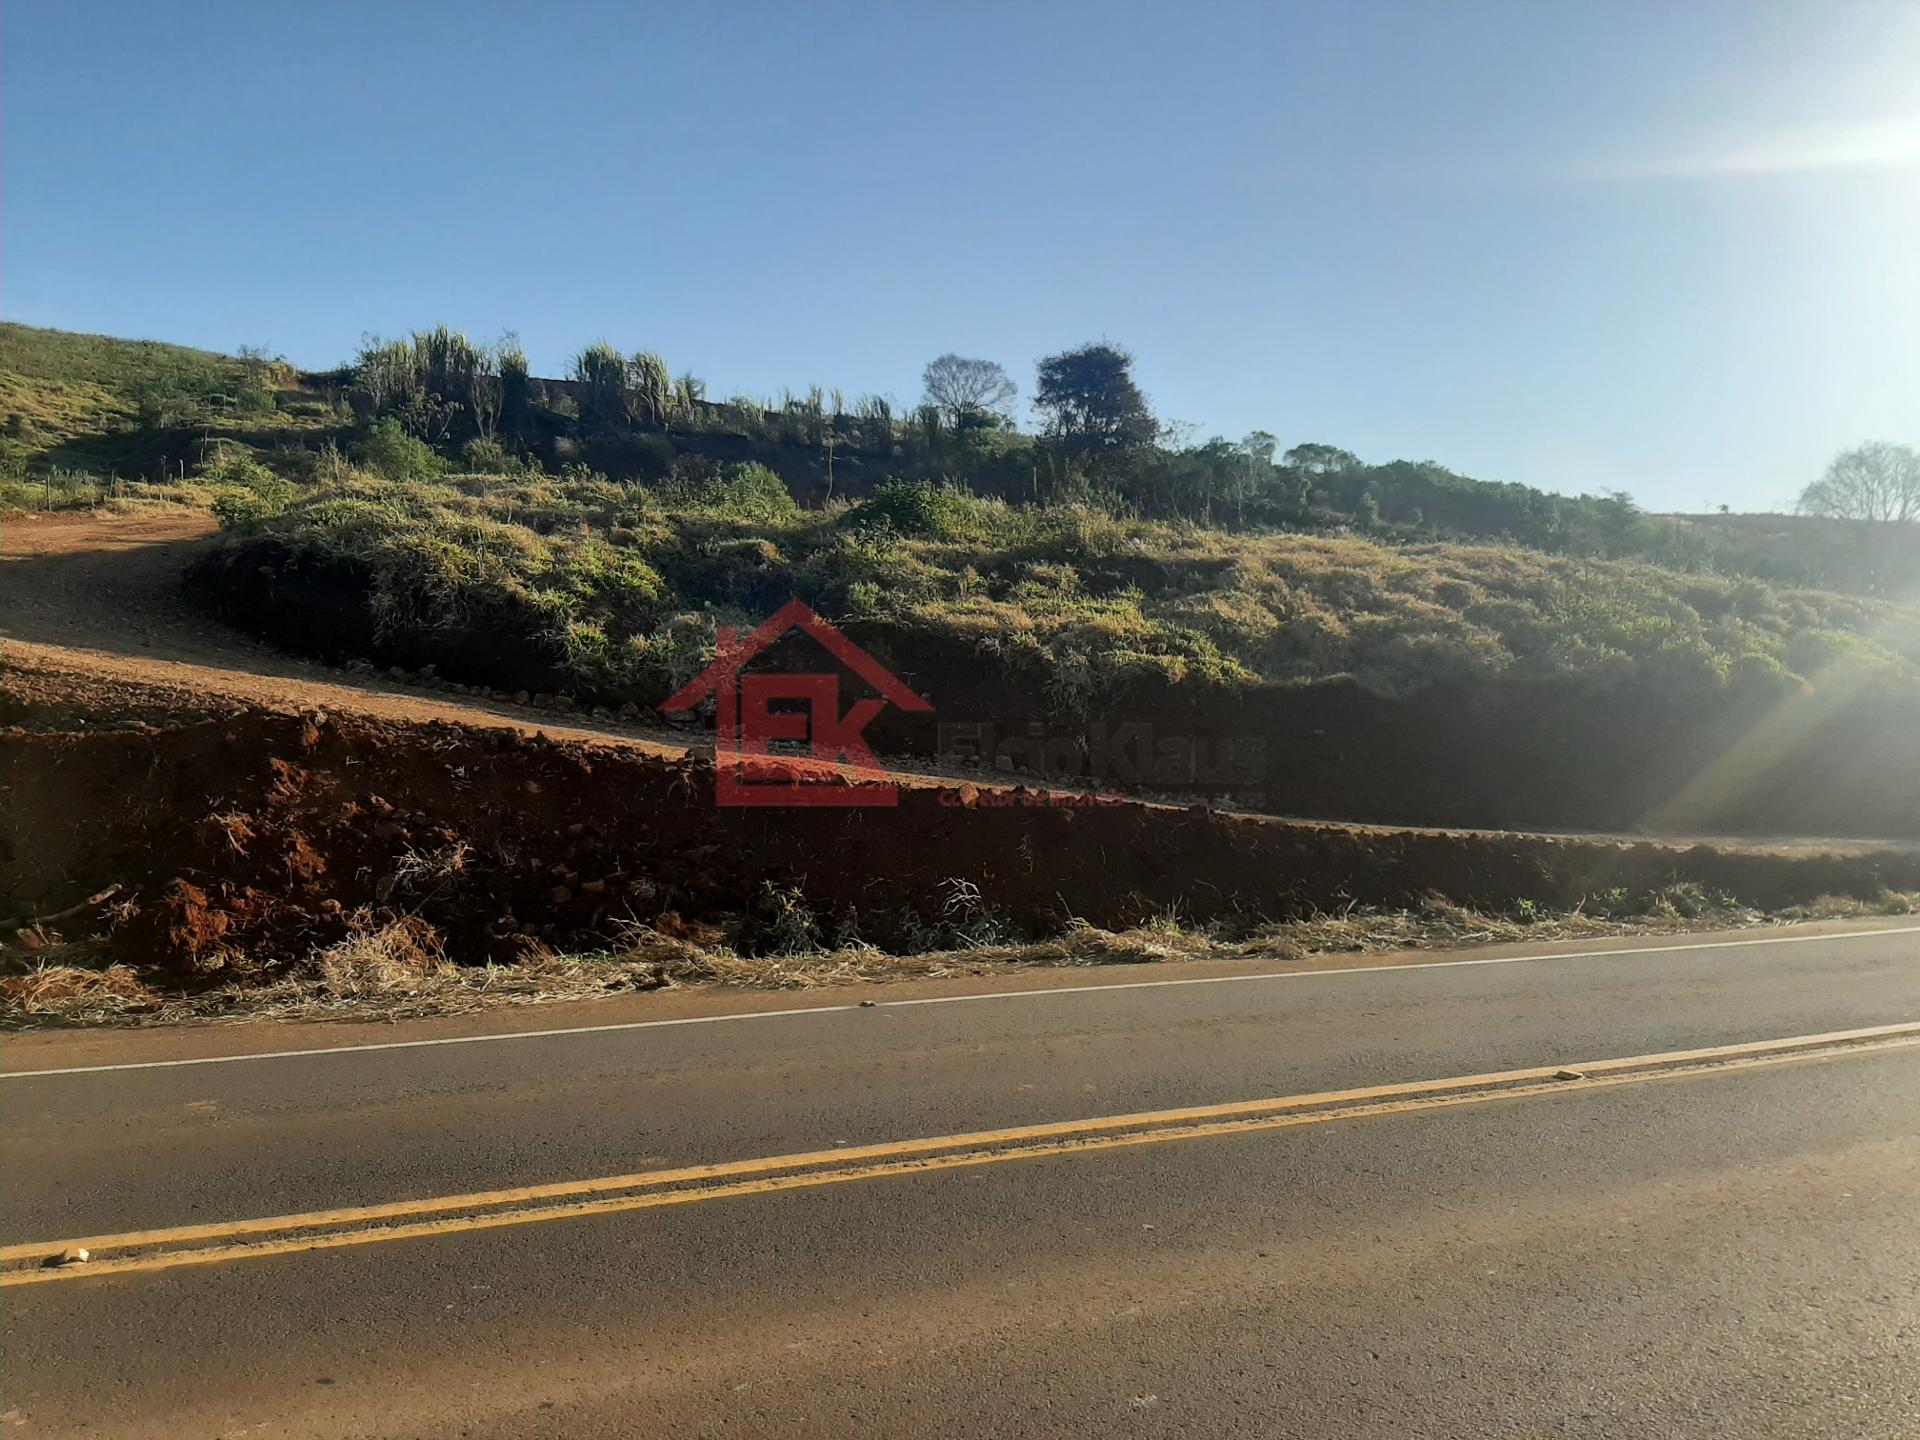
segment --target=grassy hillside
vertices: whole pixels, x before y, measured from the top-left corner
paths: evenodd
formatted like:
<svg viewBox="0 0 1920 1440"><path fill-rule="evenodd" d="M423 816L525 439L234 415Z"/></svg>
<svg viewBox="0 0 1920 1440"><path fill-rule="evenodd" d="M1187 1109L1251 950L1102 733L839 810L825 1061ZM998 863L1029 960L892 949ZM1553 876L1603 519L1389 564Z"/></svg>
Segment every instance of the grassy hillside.
<svg viewBox="0 0 1920 1440"><path fill-rule="evenodd" d="M237 391L245 381L245 369L237 358L213 352L147 340L132 340L0 322L0 370L37 380L93 385L126 396L154 387L201 395Z"/></svg>
<svg viewBox="0 0 1920 1440"><path fill-rule="evenodd" d="M1623 496L1567 497L1464 477L1429 462L1370 465L1330 445L1299 445L1276 462L1270 437L1094 452L978 414L952 418L824 392L718 401L655 356L589 346L569 381L535 380L512 347L478 347L444 328L369 347L342 372L301 376L275 360L0 326L0 504L93 503L144 476L215 509L234 539L197 577L209 604L295 650L419 667L468 683L575 696L582 703L653 705L711 658L716 625L754 622L792 594L806 598L939 700L943 716L1037 731L1048 754L1089 754L1104 718L1147 723L1196 745L1248 745L1268 756L1261 804L1308 813L1434 823L1620 826L1649 820L1723 827L1920 832L1920 622L1912 605L1846 591L1909 597L1920 579L1919 527L1736 517L1647 517ZM896 751L932 751L939 737L888 717L881 738Z"/></svg>
<svg viewBox="0 0 1920 1440"><path fill-rule="evenodd" d="M0 323L0 504L57 506L95 503L112 494L140 494L139 485L191 481L216 462L223 447L250 450L314 444L334 434L351 415L301 388L291 366L261 356L245 359L180 346Z"/></svg>
<svg viewBox="0 0 1920 1440"><path fill-rule="evenodd" d="M1432 461L1370 464L1332 445L1299 445L1278 460L1254 441L1144 445L1121 462L1081 455L989 416L952 417L819 389L713 401L695 376L672 378L660 357L589 346L569 380L531 378L517 349L475 346L444 328L366 347L349 367L301 376L279 361L0 324L0 505L84 504L155 481L194 485L202 501L230 488L234 464L262 465L292 483L341 472L347 459L394 479L430 479L449 470L556 476L581 466L619 482L700 484L720 466L764 465L803 506L865 496L893 479L948 483L1016 505L1086 503L1108 512L1240 532L1355 534L1397 546L1485 540L1563 556L1647 561L1668 569L1761 579L1791 587L1910 596L1920 592L1920 526L1872 526L1788 517L1642 515L1623 494L1569 497L1460 475Z"/></svg>
<svg viewBox="0 0 1920 1440"><path fill-rule="evenodd" d="M303 565L339 566L366 575L368 604L382 638L420 641L468 628L514 625L518 644L547 649L570 684L596 693L663 692L686 665L682 631L756 619L795 593L838 620L882 622L976 648L985 663L1028 670L1062 700L1095 700L1138 677L1223 686L1352 678L1379 694L1410 695L1440 685L1516 677L1711 690L1737 684L1794 685L1844 659L1906 684L1920 678L1920 611L1889 603L1506 548L1438 544L1396 547L1357 536L1240 535L1178 523L1120 519L1089 507L1018 507L907 482L888 485L856 505L801 511L769 472L744 465L688 486L623 485L582 471L559 478L464 477L401 484L354 473L306 492L280 512L229 509L234 528Z"/></svg>

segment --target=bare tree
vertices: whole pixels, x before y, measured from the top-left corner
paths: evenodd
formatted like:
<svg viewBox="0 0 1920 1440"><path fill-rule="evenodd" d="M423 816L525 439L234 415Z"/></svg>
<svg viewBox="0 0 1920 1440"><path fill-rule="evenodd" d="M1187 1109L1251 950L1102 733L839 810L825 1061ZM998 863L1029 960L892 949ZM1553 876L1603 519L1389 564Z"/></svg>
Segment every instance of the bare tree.
<svg viewBox="0 0 1920 1440"><path fill-rule="evenodd" d="M485 442L495 439L505 398L501 350L490 346L478 347L469 376L469 401L478 437Z"/></svg>
<svg viewBox="0 0 1920 1440"><path fill-rule="evenodd" d="M278 358L274 356L266 346L241 345L236 354L243 368L249 385L255 388L265 388Z"/></svg>
<svg viewBox="0 0 1920 1440"><path fill-rule="evenodd" d="M1804 488L1796 507L1804 515L1878 522L1900 522L1920 520L1920 455L1909 447L1883 442L1870 442L1838 455L1822 478Z"/></svg>
<svg viewBox="0 0 1920 1440"><path fill-rule="evenodd" d="M990 360L966 358L948 352L930 362L923 372L924 404L934 406L951 425L956 425L966 416L1005 416L1018 391L1016 385L999 364Z"/></svg>

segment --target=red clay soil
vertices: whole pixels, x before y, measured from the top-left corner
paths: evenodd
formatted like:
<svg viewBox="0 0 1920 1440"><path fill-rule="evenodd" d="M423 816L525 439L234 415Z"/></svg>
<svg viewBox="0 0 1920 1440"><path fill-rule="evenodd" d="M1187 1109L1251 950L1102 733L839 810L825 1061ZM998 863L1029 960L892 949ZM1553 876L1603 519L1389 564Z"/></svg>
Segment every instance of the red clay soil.
<svg viewBox="0 0 1920 1440"><path fill-rule="evenodd" d="M1458 903L1502 909L1523 898L1555 907L1619 887L1638 894L1684 879L1762 906L1920 886L1920 852L1898 850L1814 857L1532 837L1370 830L1123 804L1054 804L1042 793L930 785L902 790L894 807L750 809L716 807L712 762L692 755L671 761L626 747L526 737L513 730L250 711L170 726L0 731L0 913L52 913L118 883L112 945L128 961L184 977L234 964L271 965L346 936L354 923L417 916L444 935L456 960L509 959L534 944L592 949L630 922L751 948L771 937L780 892L799 897L829 930L838 923L877 943L909 943L934 931L969 892L1026 933L1053 931L1074 918L1119 928L1172 910L1191 920L1282 918L1348 902L1406 906L1435 891Z"/></svg>

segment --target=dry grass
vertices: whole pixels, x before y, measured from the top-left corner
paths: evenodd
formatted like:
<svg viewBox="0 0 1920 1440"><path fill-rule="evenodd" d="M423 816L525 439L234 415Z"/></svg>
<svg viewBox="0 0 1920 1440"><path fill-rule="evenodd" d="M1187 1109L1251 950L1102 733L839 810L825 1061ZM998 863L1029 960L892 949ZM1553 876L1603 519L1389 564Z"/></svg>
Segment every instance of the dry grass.
<svg viewBox="0 0 1920 1440"><path fill-rule="evenodd" d="M439 936L423 921L411 916L376 928L358 927L353 935L316 953L308 963L312 983L329 998L344 1000L382 999L398 995L408 995L446 980L457 968L446 957Z"/></svg>
<svg viewBox="0 0 1920 1440"><path fill-rule="evenodd" d="M799 955L745 957L639 928L610 950L581 954L534 951L512 965L460 966L449 960L433 930L415 918L367 928L314 954L296 970L261 983L236 982L191 994L162 988L121 964L100 965L96 954L62 946L24 972L0 978L0 1023L10 1028L229 1020L392 1019L470 1013L497 1006L577 1001L614 993L712 985L765 990L799 990L897 980L1004 974L1032 968L1154 964L1176 961L1297 961L1319 956L1743 928L1785 921L1920 913L1920 893L1886 893L1875 903L1833 896L1771 915L1727 904L1689 915L1669 904L1632 918L1606 918L1578 912L1532 917L1486 915L1435 901L1416 911L1353 910L1265 927L1233 940L1210 936L1168 920L1118 934L1083 925L1039 942L900 954L859 945Z"/></svg>
<svg viewBox="0 0 1920 1440"><path fill-rule="evenodd" d="M21 974L0 978L0 1013L8 1022L104 1023L149 1013L159 997L131 967L117 963L101 969L45 961Z"/></svg>

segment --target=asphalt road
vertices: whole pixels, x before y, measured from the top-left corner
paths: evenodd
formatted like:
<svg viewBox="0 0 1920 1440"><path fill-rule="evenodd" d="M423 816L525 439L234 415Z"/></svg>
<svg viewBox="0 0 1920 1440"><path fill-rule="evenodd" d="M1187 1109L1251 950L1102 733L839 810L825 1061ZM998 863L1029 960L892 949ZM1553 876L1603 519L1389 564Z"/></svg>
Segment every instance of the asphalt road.
<svg viewBox="0 0 1920 1440"><path fill-rule="evenodd" d="M751 1015L795 1000L696 998L579 1016L631 1028L486 1038L528 1026L524 1016L438 1026L17 1039L7 1045L0 1241L26 1248L6 1273L3 1434L169 1436L901 1435L1596 1436L1920 1434L1920 1048L1897 1036L1813 1054L1754 1051L1616 1072L1597 1062L1920 1021L1920 931L1883 928L1770 942L1542 947L1553 958L1100 989L1162 970L1053 978L999 999L932 984L807 998L810 1014ZM31 1263L52 1242L185 1225L214 1233L101 1247L88 1264L45 1272ZM389 1202L402 1219L305 1221L278 1251L227 1223ZM582 1181L730 1161L726 1177L604 1191ZM352 1043L390 1047L198 1064L210 1056ZM1424 1082L1535 1068L1543 1073L1435 1092ZM413 1239L380 1230L424 1214L444 1231ZM409 1203L489 1191L438 1213ZM1159 1114L1231 1106L1228 1120ZM327 1224L338 1245L302 1249Z"/></svg>

